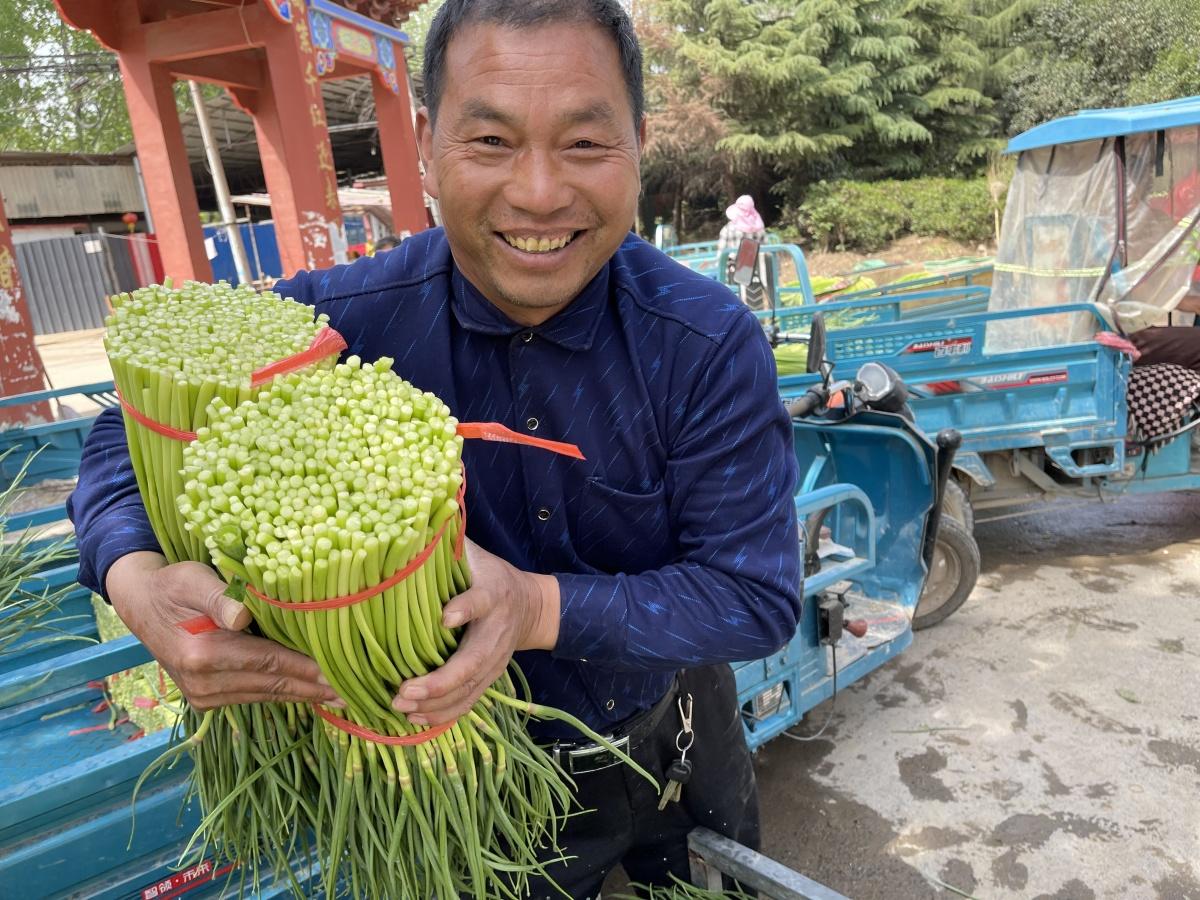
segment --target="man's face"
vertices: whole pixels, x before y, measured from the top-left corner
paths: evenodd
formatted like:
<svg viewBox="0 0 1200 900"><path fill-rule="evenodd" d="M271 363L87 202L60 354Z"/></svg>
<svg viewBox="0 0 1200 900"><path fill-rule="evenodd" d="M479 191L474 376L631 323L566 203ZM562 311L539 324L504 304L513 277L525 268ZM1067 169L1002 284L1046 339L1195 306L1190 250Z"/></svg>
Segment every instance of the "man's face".
<svg viewBox="0 0 1200 900"><path fill-rule="evenodd" d="M633 225L639 188L639 131L635 126L615 43L603 30L590 24L555 23L530 29L513 29L487 24L468 25L455 35L447 48L443 89L435 129L423 108L417 118L418 137L426 167L425 188L439 202L453 257L465 277L514 321L538 325L566 306L609 260Z"/></svg>

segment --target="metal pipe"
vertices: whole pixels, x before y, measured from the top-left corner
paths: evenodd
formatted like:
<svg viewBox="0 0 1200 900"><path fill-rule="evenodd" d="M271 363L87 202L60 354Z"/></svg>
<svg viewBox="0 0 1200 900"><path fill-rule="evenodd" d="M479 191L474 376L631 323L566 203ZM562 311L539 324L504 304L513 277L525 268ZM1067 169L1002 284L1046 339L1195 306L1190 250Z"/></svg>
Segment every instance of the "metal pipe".
<svg viewBox="0 0 1200 900"><path fill-rule="evenodd" d="M197 82L189 80L188 83L198 126L209 164L218 205L223 221L229 223L226 227L230 246L239 283L248 284L252 281L249 264L238 226L222 164L212 133L200 87Z"/></svg>

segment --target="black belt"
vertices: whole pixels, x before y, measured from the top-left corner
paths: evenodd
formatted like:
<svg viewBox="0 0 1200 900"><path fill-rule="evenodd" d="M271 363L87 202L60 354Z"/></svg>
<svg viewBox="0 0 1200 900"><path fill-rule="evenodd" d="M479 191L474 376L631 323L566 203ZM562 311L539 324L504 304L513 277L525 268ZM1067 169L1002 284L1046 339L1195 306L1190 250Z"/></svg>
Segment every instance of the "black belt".
<svg viewBox="0 0 1200 900"><path fill-rule="evenodd" d="M642 744L655 730L673 705L678 693L678 678L672 682L664 696L649 709L639 713L619 725L605 738L617 749L628 754ZM557 763L569 774L582 774L602 770L622 763L622 759L606 747L594 742L575 743L571 742L556 742L547 748Z"/></svg>

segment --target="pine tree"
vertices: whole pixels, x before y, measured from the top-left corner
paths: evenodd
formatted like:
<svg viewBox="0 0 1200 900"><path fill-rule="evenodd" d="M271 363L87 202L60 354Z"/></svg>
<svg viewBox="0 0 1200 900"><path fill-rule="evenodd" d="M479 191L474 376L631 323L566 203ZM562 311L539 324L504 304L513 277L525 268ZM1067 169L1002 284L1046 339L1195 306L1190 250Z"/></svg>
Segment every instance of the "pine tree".
<svg viewBox="0 0 1200 900"><path fill-rule="evenodd" d="M790 194L797 183L850 171L884 174L912 173L931 166L946 169L973 165L986 155L988 134L995 128L987 99L977 86L987 59L966 30L971 21L958 0L658 0L656 10L676 31L678 65L714 79L716 105L730 121L730 133L717 146L736 160L772 167Z"/></svg>

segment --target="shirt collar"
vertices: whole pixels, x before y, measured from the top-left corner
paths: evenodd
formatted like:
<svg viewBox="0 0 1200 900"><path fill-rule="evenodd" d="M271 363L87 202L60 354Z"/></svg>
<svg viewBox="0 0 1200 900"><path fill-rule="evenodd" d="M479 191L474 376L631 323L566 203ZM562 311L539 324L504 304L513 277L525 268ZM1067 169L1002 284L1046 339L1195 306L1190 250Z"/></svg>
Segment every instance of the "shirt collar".
<svg viewBox="0 0 1200 900"><path fill-rule="evenodd" d="M530 332L572 351L582 351L590 349L608 299L609 265L606 264L567 307L542 324L531 328L512 321L483 295L464 277L456 266L452 266L451 283L451 308L459 324L468 331L501 336L507 336L522 332Z"/></svg>

